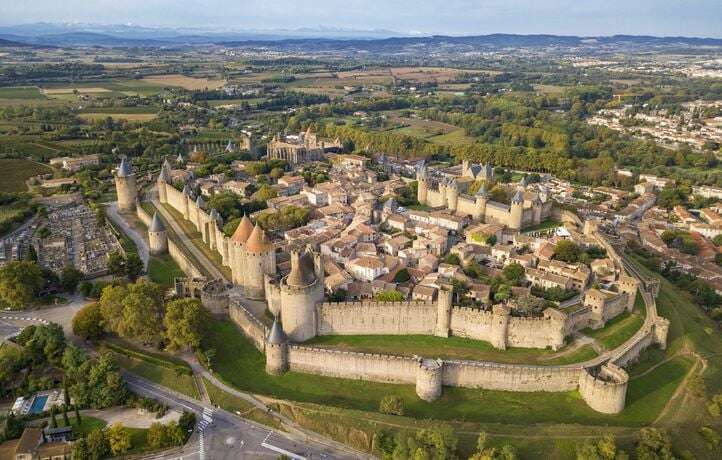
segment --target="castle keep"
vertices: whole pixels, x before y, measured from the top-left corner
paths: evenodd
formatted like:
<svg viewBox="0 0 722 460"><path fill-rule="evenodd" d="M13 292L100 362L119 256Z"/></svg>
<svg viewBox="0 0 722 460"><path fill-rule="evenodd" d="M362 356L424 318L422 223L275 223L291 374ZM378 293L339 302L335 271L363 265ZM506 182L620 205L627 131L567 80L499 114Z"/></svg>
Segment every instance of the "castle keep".
<svg viewBox="0 0 722 460"><path fill-rule="evenodd" d="M552 203L547 189L541 186L537 192L527 190L528 184L523 179L509 205L490 200L487 188L493 179L493 169L490 164L482 165L470 165L468 161L463 161L460 176L446 175L433 179L424 165L417 170L418 191L417 196L419 203L435 208L444 208L459 216L468 216L477 221L500 224L516 230L539 224L550 217L552 212ZM473 196L467 193L469 186L478 179L485 182Z"/></svg>

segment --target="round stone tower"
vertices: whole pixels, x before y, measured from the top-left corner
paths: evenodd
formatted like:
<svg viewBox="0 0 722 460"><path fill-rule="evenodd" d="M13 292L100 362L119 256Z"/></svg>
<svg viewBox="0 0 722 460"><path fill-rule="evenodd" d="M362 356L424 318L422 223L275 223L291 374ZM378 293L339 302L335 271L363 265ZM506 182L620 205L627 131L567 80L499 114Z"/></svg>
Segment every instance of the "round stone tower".
<svg viewBox="0 0 722 460"><path fill-rule="evenodd" d="M171 173L171 168L169 163L167 159L164 161L157 179L157 186L160 203L167 203L167 185L172 182Z"/></svg>
<svg viewBox="0 0 722 460"><path fill-rule="evenodd" d="M451 289L443 288L438 291L437 306L437 318L436 322L435 335L439 337L449 337L452 302L452 297L453 293Z"/></svg>
<svg viewBox="0 0 722 460"><path fill-rule="evenodd" d="M446 196L448 209L452 212L456 211L458 204L459 189L456 179L453 178L449 180L447 187L447 192Z"/></svg>
<svg viewBox="0 0 722 460"><path fill-rule="evenodd" d="M442 393L443 371L443 361L439 360L419 358L416 377L416 393L421 399L429 402L434 401L440 397Z"/></svg>
<svg viewBox="0 0 722 460"><path fill-rule="evenodd" d="M291 271L280 283L281 314L284 330L292 342L303 342L315 336L317 332L316 305L324 300L323 266L319 255L315 261L311 253L294 248L291 252Z"/></svg>
<svg viewBox="0 0 722 460"><path fill-rule="evenodd" d="M278 319L276 318L266 339L265 351L266 361L266 373L274 375L280 375L284 373L288 370L288 340Z"/></svg>
<svg viewBox="0 0 722 460"><path fill-rule="evenodd" d="M132 170L130 163L125 156L121 161L120 165L116 173L115 180L118 206L121 211L134 211L136 208L136 201L138 196L136 182L136 177Z"/></svg>
<svg viewBox="0 0 722 460"><path fill-rule="evenodd" d="M245 267L244 245L253 231L253 225L248 217L244 214L237 228L231 237L229 250L230 262L233 283L237 285L243 285L245 279L244 275Z"/></svg>
<svg viewBox="0 0 722 460"><path fill-rule="evenodd" d="M157 212L153 216L150 226L148 227L149 249L151 254L157 255L166 253L168 249L167 234L166 229Z"/></svg>
<svg viewBox="0 0 722 460"><path fill-rule="evenodd" d="M515 230L519 230L522 228L523 210L523 205L524 199L522 190L518 190L512 199L510 209L510 217L507 226Z"/></svg>
<svg viewBox="0 0 722 460"><path fill-rule="evenodd" d="M243 285L246 296L252 299L265 299L265 274L275 274L276 267L274 247L265 233L257 223L240 252L245 259L244 275L243 276L244 280Z"/></svg>
<svg viewBox="0 0 722 460"><path fill-rule="evenodd" d="M417 200L422 204L426 204L427 200L428 192L428 181L427 174L425 166L421 166L417 171Z"/></svg>
<svg viewBox="0 0 722 460"><path fill-rule="evenodd" d="M474 214L473 216L474 220L481 220L485 219L487 202L488 202L488 192L484 183L481 186L475 195L475 203Z"/></svg>

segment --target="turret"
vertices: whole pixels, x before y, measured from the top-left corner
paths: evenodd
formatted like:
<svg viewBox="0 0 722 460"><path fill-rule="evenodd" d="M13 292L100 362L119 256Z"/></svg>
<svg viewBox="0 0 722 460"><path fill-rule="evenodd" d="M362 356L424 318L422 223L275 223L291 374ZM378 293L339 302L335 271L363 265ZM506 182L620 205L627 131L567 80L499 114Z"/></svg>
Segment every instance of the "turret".
<svg viewBox="0 0 722 460"><path fill-rule="evenodd" d="M449 337L452 302L452 290L443 288L438 291L437 306L437 317L436 322L435 335L439 337Z"/></svg>
<svg viewBox="0 0 722 460"><path fill-rule="evenodd" d="M488 193L485 185L483 183L475 195L475 205L473 217L476 220L484 220L486 213L486 208L488 200Z"/></svg>
<svg viewBox="0 0 722 460"><path fill-rule="evenodd" d="M496 348L506 350L508 325L510 318L510 309L504 305L499 304L492 307L492 321L491 336L489 340L492 345Z"/></svg>
<svg viewBox="0 0 722 460"><path fill-rule="evenodd" d="M459 188L456 179L452 178L448 182L447 187L447 191L446 195L447 201L447 207L452 213L456 211L458 203Z"/></svg>
<svg viewBox="0 0 722 460"><path fill-rule="evenodd" d="M294 342L303 342L315 336L317 332L316 305L323 301L324 295L323 277L317 275L322 274L323 267L320 255L313 256L310 252L293 249L291 253L291 271L281 282L280 288L281 304L281 316L283 320L283 327L290 340Z"/></svg>
<svg viewBox="0 0 722 460"><path fill-rule="evenodd" d="M184 219L190 220L190 198L191 192L190 187L187 183L182 190L183 200L183 208L182 210Z"/></svg>
<svg viewBox="0 0 722 460"><path fill-rule="evenodd" d="M266 339L265 349L266 363L266 373L274 375L280 375L284 373L288 370L288 340L286 335L277 316Z"/></svg>
<svg viewBox="0 0 722 460"><path fill-rule="evenodd" d="M461 176L464 177L471 176L470 171L470 165L469 160L465 159L462 162Z"/></svg>
<svg viewBox="0 0 722 460"><path fill-rule="evenodd" d="M523 211L523 203L524 199L522 190L518 190L514 196L511 201L510 212L510 219L508 225L511 228L515 230L520 230L522 227Z"/></svg>
<svg viewBox="0 0 722 460"><path fill-rule="evenodd" d="M150 225L148 228L149 248L151 255L157 255L166 253L168 249L167 236L166 229L157 212L155 212Z"/></svg>
<svg viewBox="0 0 722 460"><path fill-rule="evenodd" d="M639 282L638 280L632 277L626 276L621 275L617 281L618 287L620 292L627 294L627 301L626 310L630 313L634 308L635 303L638 290Z"/></svg>
<svg viewBox="0 0 722 460"><path fill-rule="evenodd" d="M116 174L115 179L118 207L122 211L134 211L136 208L136 201L138 197L136 182L136 177L131 167L129 160L124 157L121 161Z"/></svg>
<svg viewBox="0 0 722 460"><path fill-rule="evenodd" d="M427 204L428 188L428 179L427 174L426 167L422 165L418 168L417 173L417 199L420 204Z"/></svg>
<svg viewBox="0 0 722 460"><path fill-rule="evenodd" d="M231 237L228 251L230 260L229 264L231 268L233 283L239 285L244 285L245 275L245 255L243 246L250 236L254 228L252 223L248 217L244 214L237 228Z"/></svg>
<svg viewBox="0 0 722 460"><path fill-rule="evenodd" d="M172 181L170 165L167 159L163 163L162 167L157 179L157 187L160 203L167 203L167 187Z"/></svg>
<svg viewBox="0 0 722 460"><path fill-rule="evenodd" d="M429 402L434 401L440 397L442 393L443 373L443 361L436 359L424 359L418 358L416 381L416 393L421 399Z"/></svg>
<svg viewBox="0 0 722 460"><path fill-rule="evenodd" d="M241 252L241 257L245 257L244 277L244 289L247 297L254 299L261 299L265 298L265 275L275 273L276 267L274 247L261 227L257 223L244 245Z"/></svg>

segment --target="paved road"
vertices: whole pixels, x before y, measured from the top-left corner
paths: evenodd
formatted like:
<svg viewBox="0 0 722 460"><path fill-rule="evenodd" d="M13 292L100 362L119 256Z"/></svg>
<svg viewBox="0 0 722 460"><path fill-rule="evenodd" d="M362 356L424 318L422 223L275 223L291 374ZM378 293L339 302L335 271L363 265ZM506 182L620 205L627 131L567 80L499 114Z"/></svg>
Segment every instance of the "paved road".
<svg viewBox="0 0 722 460"><path fill-rule="evenodd" d="M131 227L119 213L117 202L113 202L108 205L106 214L114 224L120 227L121 232L122 231L132 239L138 250L138 254L143 262L146 271L148 267L149 255L149 250L148 245L144 238L133 228Z"/></svg>
<svg viewBox="0 0 722 460"><path fill-rule="evenodd" d="M82 295L76 294L69 298L67 304L30 309L19 311L4 311L0 312L0 322L3 326L3 332L11 328L21 329L30 324L52 322L59 324L63 327L66 336L72 336L72 319L76 312L89 303Z"/></svg>
<svg viewBox="0 0 722 460"><path fill-rule="evenodd" d="M172 229L186 248L201 264L207 273L210 273L214 279L222 279L226 283L230 282L226 278L206 256L190 239L185 233L180 225L176 221L173 215L158 201L157 197L153 196L151 200L153 204L163 217L166 222L170 225Z"/></svg>
<svg viewBox="0 0 722 460"><path fill-rule="evenodd" d="M129 387L135 392L161 401L175 409L195 412L198 422L198 430L183 448L160 454L148 455L146 459L168 460L181 458L196 460L210 459L215 460L238 459L276 459L282 454L294 459L337 459L342 460L364 458L363 453L358 455L338 451L332 447L312 441L302 441L291 435L266 428L253 422L245 420L227 411L207 405L202 402L174 392L132 375L125 374Z"/></svg>

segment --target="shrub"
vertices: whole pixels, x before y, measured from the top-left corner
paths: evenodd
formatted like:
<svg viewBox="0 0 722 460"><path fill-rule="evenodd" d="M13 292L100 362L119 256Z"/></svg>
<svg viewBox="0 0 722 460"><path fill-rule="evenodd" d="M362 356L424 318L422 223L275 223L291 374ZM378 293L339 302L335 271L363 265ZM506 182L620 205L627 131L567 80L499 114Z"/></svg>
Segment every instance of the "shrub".
<svg viewBox="0 0 722 460"><path fill-rule="evenodd" d="M379 411L384 414L397 415L404 415L404 404L403 399L398 396L392 395L387 395L389 396L384 396L380 402Z"/></svg>

